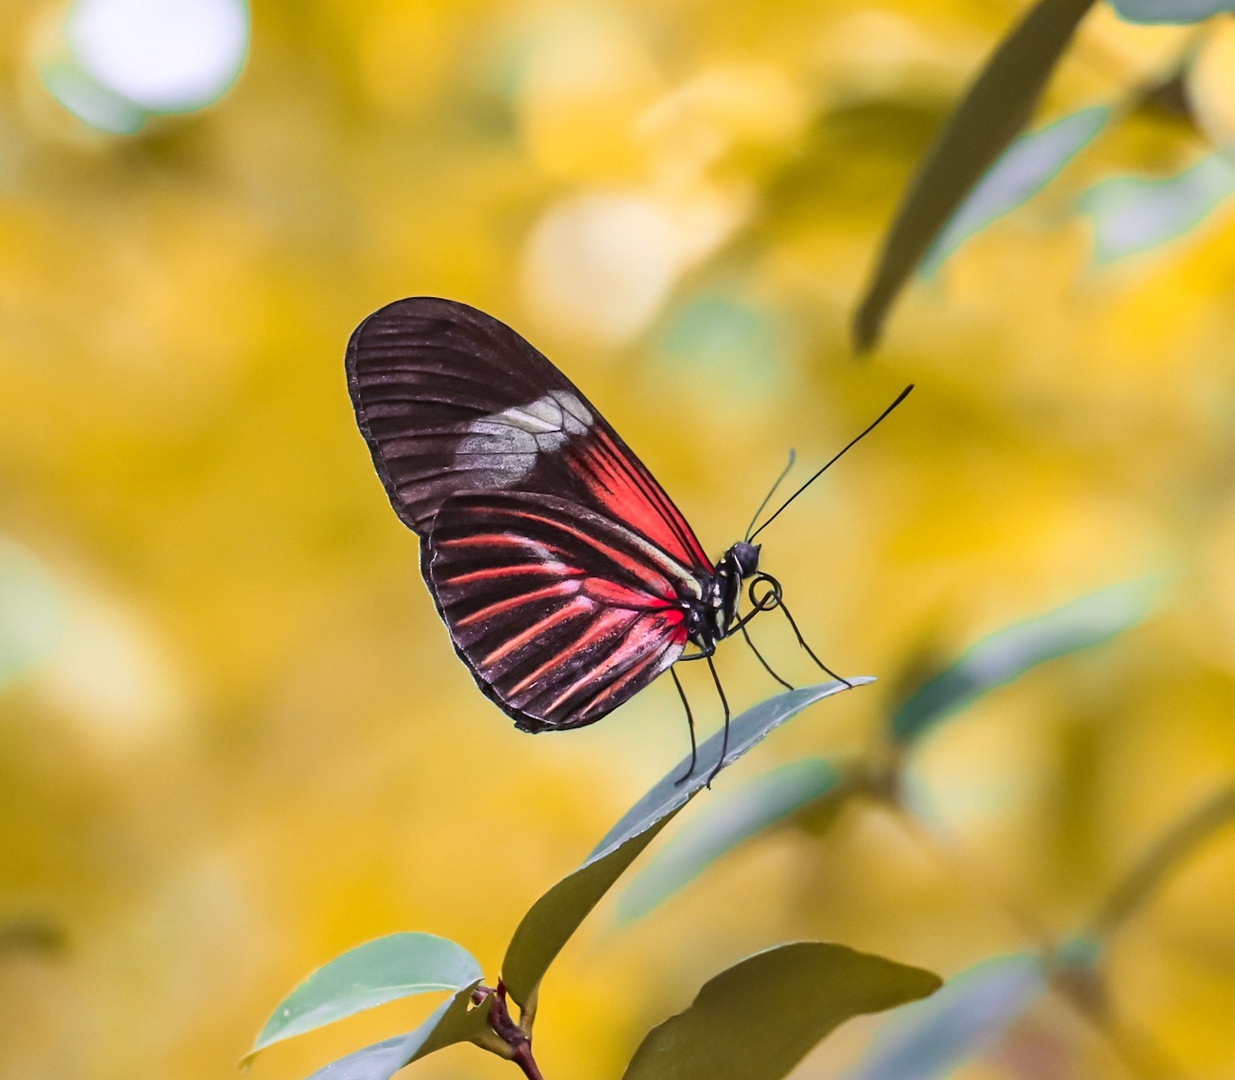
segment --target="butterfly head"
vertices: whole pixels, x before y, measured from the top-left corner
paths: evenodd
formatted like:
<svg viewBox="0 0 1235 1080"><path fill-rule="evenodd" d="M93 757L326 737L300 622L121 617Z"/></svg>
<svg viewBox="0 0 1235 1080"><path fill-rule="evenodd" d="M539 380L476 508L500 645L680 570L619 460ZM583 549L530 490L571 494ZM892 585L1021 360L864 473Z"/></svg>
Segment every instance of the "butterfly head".
<svg viewBox="0 0 1235 1080"><path fill-rule="evenodd" d="M745 541L740 541L732 546L727 554L740 573L742 579L750 578L757 571L761 545L754 545Z"/></svg>

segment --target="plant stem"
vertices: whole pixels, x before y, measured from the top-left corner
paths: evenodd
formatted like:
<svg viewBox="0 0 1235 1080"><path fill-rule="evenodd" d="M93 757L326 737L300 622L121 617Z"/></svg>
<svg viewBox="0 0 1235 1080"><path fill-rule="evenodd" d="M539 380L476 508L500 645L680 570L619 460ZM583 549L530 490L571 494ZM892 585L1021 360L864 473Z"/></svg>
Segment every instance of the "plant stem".
<svg viewBox="0 0 1235 1080"><path fill-rule="evenodd" d="M475 992L482 1001L487 997L492 999L488 1017L489 1025L510 1050L510 1060L520 1067L528 1080L544 1080L532 1053L530 1035L512 1019L506 1001L506 987L500 979L496 989L479 986Z"/></svg>
<svg viewBox="0 0 1235 1080"><path fill-rule="evenodd" d="M885 804L893 810L904 826L918 841L920 845L942 862L954 877L959 878L1002 910L1045 956L1052 954L1057 946L1054 937L1039 920L987 877L977 871L963 855L953 841L925 825L896 795Z"/></svg>
<svg viewBox="0 0 1235 1080"><path fill-rule="evenodd" d="M1235 783L1219 791L1168 830L1145 854L1113 891L1090 925L1087 933L1096 940L1105 940L1144 903L1176 866L1206 839L1223 826L1235 820Z"/></svg>
<svg viewBox="0 0 1235 1080"><path fill-rule="evenodd" d="M881 798L925 849L933 853L952 873L1002 909L1035 945L1047 964L1051 985L1105 1040L1115 1054L1138 1080L1182 1080L1183 1072L1145 1035L1117 1022L1110 1012L1101 971L1091 967L1050 971L1049 958L1058 955L1054 937L1036 917L975 868L952 840L921 822L892 789ZM1114 921L1093 924L1112 927L1142 901L1170 868L1219 826L1235 818L1235 784L1210 800L1161 839L1113 895L1104 912L1110 911Z"/></svg>

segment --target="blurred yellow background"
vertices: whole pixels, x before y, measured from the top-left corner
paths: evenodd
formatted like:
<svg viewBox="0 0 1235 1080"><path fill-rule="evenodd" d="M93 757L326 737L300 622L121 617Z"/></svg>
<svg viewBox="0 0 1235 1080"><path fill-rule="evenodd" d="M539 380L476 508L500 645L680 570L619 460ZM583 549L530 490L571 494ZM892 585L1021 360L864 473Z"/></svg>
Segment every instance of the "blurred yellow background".
<svg viewBox="0 0 1235 1080"><path fill-rule="evenodd" d="M493 976L517 920L687 748L679 703L663 680L593 729L528 737L480 695L453 653L418 574L415 538L392 514L351 415L341 364L348 333L365 314L398 297L432 293L475 304L519 329L575 381L654 471L716 557L738 538L792 445L803 467L824 461L911 380L919 389L888 423L763 534L763 560L827 664L881 682L816 706L718 781L718 791L797 755L862 748L913 671L953 656L981 635L1109 583L1152 576L1162 581L1155 617L1107 646L1047 665L944 726L915 754L914 779L970 859L1066 938L1154 837L1235 772L1235 214L1226 203L1188 235L1146 254L1098 268L1076 194L1111 174L1174 174L1211 150L1204 133L1163 111L1124 118L1027 207L983 232L905 298L872 360L851 358L846 324L899 194L940 121L1022 4L1010 0L532 1L342 0L255 3L244 73L213 106L147 119L135 135L95 131L65 110L42 79L65 8L7 0L0 21L0 922L32 921L64 935L62 947L0 951L0 1078L227 1077L278 1000L310 970L352 945L394 930L429 930L465 944ZM607 900L546 978L536 1054L549 1080L615 1077L648 1027L687 1003L703 979L755 949L799 937L837 941L948 974L1028 945L1005 914L882 813L851 808L825 837L783 830L737 853L638 924L616 924ZM1122 931L1110 956L1115 1007L1195 1078L1235 1078L1235 835L1208 843ZM1042 118L1106 102L1167 73L1194 30L1129 26L1098 6L1048 90ZM1060 1003L1044 1000L963 1078L1126 1077L1112 1051ZM271 1048L251 1068L256 1080L292 1080L368 1041L408 1029L435 1003L414 998ZM1235 131L1230 26L1220 26L1194 92L1211 141ZM425 1079L513 1075L508 1064L458 1045L411 1067ZM801 1066L801 1077L834 1077L855 1060L877 1023L845 1027ZM739 708L775 688L740 644L722 648L721 672ZM775 622L755 636L801 682L811 671ZM683 672L701 713L717 722L703 672Z"/></svg>

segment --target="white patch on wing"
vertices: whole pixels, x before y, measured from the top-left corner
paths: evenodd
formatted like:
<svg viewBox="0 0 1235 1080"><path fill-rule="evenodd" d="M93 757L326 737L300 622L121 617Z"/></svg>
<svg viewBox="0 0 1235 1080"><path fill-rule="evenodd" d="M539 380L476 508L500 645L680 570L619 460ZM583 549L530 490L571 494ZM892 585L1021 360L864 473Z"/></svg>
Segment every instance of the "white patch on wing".
<svg viewBox="0 0 1235 1080"><path fill-rule="evenodd" d="M504 487L514 485L528 476L535 467L537 454L556 451L571 435L583 435L593 422L592 414L574 395L563 391L553 391L527 405L515 406L472 422L455 452L456 462L468 471L479 474L478 483Z"/></svg>

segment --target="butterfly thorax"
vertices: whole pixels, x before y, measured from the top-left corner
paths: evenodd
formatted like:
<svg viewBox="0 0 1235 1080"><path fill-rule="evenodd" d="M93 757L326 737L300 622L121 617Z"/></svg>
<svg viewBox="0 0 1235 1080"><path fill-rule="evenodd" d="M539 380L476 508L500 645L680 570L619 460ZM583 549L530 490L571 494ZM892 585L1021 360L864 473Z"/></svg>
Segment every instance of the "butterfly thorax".
<svg viewBox="0 0 1235 1080"><path fill-rule="evenodd" d="M718 562L712 574L703 584L702 596L697 600L691 601L687 608L687 627L689 640L704 651L711 651L719 641L731 632L737 619L742 585L743 581L757 572L760 547L743 541L732 546Z"/></svg>

